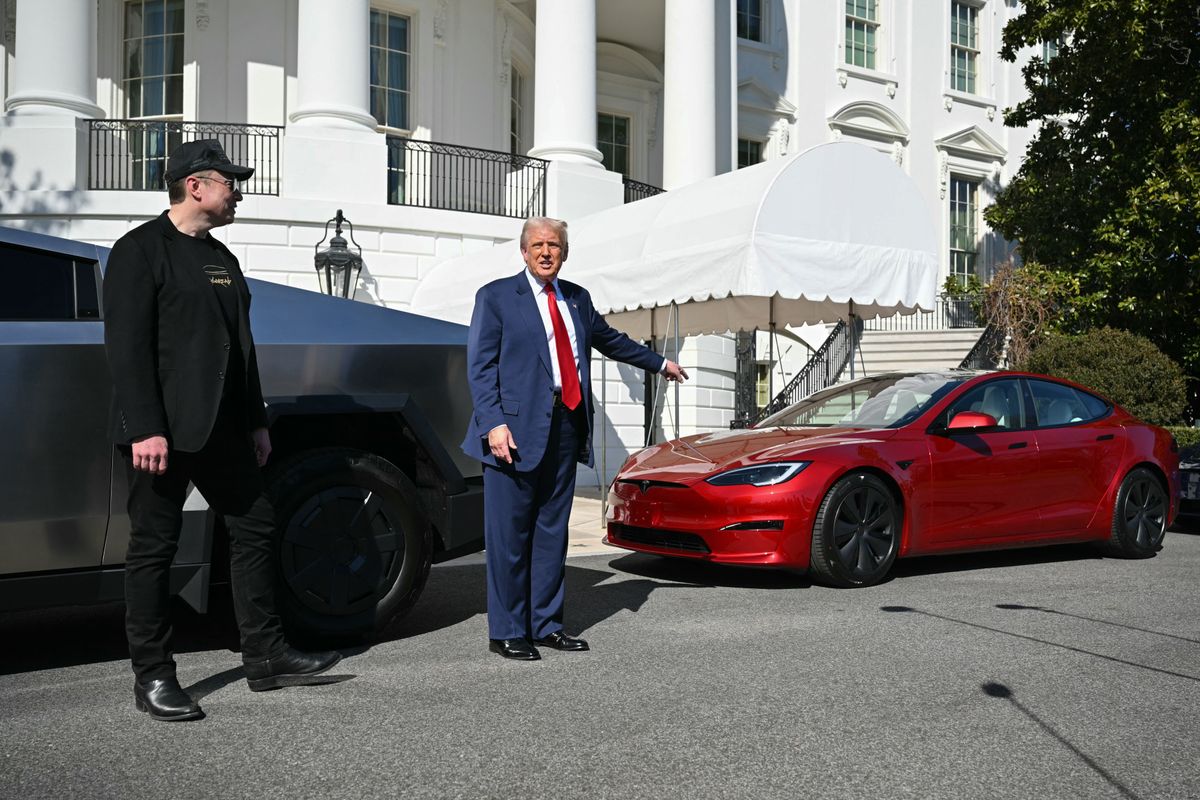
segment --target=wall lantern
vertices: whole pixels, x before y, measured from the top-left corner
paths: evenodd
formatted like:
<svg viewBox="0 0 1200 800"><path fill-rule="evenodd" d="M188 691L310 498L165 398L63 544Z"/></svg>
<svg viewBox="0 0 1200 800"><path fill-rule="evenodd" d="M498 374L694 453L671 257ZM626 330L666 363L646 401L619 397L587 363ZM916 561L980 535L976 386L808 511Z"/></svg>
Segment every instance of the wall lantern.
<svg viewBox="0 0 1200 800"><path fill-rule="evenodd" d="M351 296L351 286L357 286L358 276L364 266L361 247L353 240L353 226L349 219L345 218L341 209L338 208L336 216L327 222L322 240L315 245L314 263L322 290L329 295L347 298ZM328 235L328 228L331 223L336 225L335 234L329 242L329 247L324 250L319 250ZM350 230L350 242L357 249L357 253L350 250L346 239L342 237L343 222Z"/></svg>

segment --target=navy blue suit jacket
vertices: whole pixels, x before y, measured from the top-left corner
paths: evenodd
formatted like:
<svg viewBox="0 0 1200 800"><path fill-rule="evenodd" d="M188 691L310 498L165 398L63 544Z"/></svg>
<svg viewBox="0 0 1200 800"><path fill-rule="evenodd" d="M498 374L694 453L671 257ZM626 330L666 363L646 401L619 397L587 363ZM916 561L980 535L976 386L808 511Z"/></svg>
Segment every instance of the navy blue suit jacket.
<svg viewBox="0 0 1200 800"><path fill-rule="evenodd" d="M534 470L542 460L550 433L553 408L553 373L544 325L537 304L540 299L532 290L525 271L487 284L477 292L468 341L468 379L475 409L461 448L470 456L493 466L506 466L492 455L487 441L488 432L501 424L507 425L517 446L513 468L521 472ZM587 438L581 442L577 461L593 466L592 428L594 404L590 388L590 352L593 347L608 357L650 371L660 371L665 359L611 327L595 310L588 292L582 287L559 278L558 285L574 322L579 350L582 399L586 416Z"/></svg>

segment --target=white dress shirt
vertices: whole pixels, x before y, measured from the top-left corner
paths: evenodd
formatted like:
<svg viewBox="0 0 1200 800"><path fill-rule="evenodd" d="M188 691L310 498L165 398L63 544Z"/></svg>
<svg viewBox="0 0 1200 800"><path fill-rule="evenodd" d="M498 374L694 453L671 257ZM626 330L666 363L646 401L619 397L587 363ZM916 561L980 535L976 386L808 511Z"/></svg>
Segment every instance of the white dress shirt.
<svg viewBox="0 0 1200 800"><path fill-rule="evenodd" d="M553 376L554 390L561 391L562 381L553 328L544 284L536 278L527 268L525 274L534 293L537 307L545 330ZM553 283L558 309L567 331L571 350L575 363L576 374L578 375L580 358L579 353L577 333L573 316L570 312L556 278Z"/></svg>

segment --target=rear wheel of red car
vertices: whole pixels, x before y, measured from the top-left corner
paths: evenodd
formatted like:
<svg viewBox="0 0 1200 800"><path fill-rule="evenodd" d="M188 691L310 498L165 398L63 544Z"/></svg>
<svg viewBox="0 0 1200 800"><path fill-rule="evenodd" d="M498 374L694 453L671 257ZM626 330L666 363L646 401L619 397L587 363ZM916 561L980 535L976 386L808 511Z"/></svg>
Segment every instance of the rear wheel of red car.
<svg viewBox="0 0 1200 800"><path fill-rule="evenodd" d="M879 478L871 474L857 473L842 478L831 487L819 508L813 530L809 572L814 579L829 585L844 588L868 586L884 578L894 563L898 549L901 521L899 506L888 486Z"/></svg>
<svg viewBox="0 0 1200 800"><path fill-rule="evenodd" d="M1110 553L1128 558L1146 558L1152 556L1160 549L1165 533L1169 506L1166 492L1157 475L1142 466L1127 473L1118 491L1113 513L1111 532L1106 548Z"/></svg>

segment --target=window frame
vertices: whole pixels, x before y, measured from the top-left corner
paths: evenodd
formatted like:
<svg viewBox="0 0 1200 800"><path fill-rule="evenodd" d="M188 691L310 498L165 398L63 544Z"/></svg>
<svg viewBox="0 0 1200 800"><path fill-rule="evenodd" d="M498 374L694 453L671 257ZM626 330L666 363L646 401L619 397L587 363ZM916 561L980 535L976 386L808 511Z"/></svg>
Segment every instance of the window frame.
<svg viewBox="0 0 1200 800"><path fill-rule="evenodd" d="M947 211L948 215L947 236L947 274L966 281L972 274L982 279L979 269L979 258L981 254L981 212L980 207L981 180L952 171L949 177L947 192ZM971 239L974 249L970 250L955 246L956 241L955 206L958 201L955 195L956 184L970 186L970 195L967 199L967 212L969 216L968 233L972 234ZM955 270L957 254L970 255L971 270L961 274Z"/></svg>
<svg viewBox="0 0 1200 800"><path fill-rule="evenodd" d="M634 171L634 143L635 139L634 130L635 121L633 115L609 111L599 108L596 113L597 121L597 148L602 154L602 164L605 170L613 172L618 172L626 177L632 178ZM614 165L608 163L600 132L601 117L610 117L614 119L623 119L626 123L626 141L623 146L625 151L625 165L626 169L622 171L614 169ZM616 145L616 141L611 144Z"/></svg>
<svg viewBox="0 0 1200 800"><path fill-rule="evenodd" d="M740 169L757 164L761 163L765 160L764 156L766 152L766 142L760 139L749 137L737 137L736 168ZM743 162L743 145L752 146L757 149L757 160ZM746 155L751 155L748 151Z"/></svg>
<svg viewBox="0 0 1200 800"><path fill-rule="evenodd" d="M734 33L736 40L744 42L752 42L765 45L769 43L768 28L768 11L769 3L762 0L744 0L747 6L757 5L757 15L752 14L752 10L748 8L745 14L747 21L746 31L749 35L749 21L753 16L757 16L758 24L758 38L754 38L748 35L743 36L741 22L744 12L739 8L743 0L738 0L734 5L733 11L734 17Z"/></svg>
<svg viewBox="0 0 1200 800"><path fill-rule="evenodd" d="M977 0L950 0L949 29L948 43L949 47L948 84L951 91L959 92L965 95L978 96L982 94L979 90L982 79L981 74L982 52L981 41L983 34L980 11L984 8L984 3ZM960 24L955 14L958 9L965 10L970 18L970 32L972 40L970 44L962 44L956 41ZM957 52L964 53L971 68L968 87L964 88L957 83L959 72L956 57Z"/></svg>
<svg viewBox="0 0 1200 800"><path fill-rule="evenodd" d="M368 26L368 112L377 121L376 130L384 133L406 137L411 136L416 127L414 120L415 113L414 70L416 63L415 47L417 28L416 14L379 5L371 5L369 9ZM403 54L405 61L405 85L403 89L393 88L390 83L378 84L371 82L371 70L377 49L382 49L385 54L396 53ZM373 44L371 40L375 27L375 14L405 19L407 26L405 50L393 50L389 47ZM376 89L382 90L386 96L394 92L402 93L405 103L403 122L407 123L407 127L400 127L386 124L387 110L382 113L385 119L381 120L375 106Z"/></svg>
<svg viewBox="0 0 1200 800"><path fill-rule="evenodd" d="M880 71L882 31L882 0L846 0L847 6L844 13L843 38L843 53L842 64L848 67L875 72ZM857 49L853 47L850 34L852 26L863 25L864 33L864 46L868 33L870 37L869 49L863 49L864 61L869 63L858 64L851 58ZM873 5L875 14L873 18L861 17L849 8L850 3L861 3Z"/></svg>

